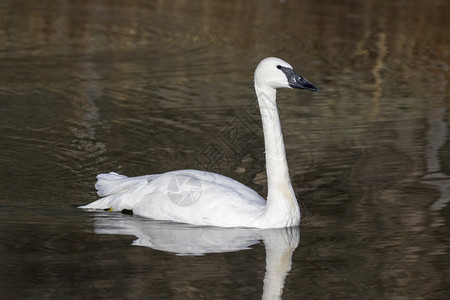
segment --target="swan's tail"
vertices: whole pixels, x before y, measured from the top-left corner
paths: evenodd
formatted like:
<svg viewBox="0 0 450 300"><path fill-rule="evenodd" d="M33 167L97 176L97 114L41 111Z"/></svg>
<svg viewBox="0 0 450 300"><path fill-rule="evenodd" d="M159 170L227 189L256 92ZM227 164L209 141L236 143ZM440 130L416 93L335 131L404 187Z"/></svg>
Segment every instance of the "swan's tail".
<svg viewBox="0 0 450 300"><path fill-rule="evenodd" d="M98 196L105 197L91 203L80 207L80 208L91 209L100 209L121 210L125 209L132 210L130 201L125 201L129 198L127 192L143 185L147 185L150 180L157 175L151 175L135 177L130 178L126 176L118 174L114 172L109 173L99 174L97 177L98 180L95 185Z"/></svg>

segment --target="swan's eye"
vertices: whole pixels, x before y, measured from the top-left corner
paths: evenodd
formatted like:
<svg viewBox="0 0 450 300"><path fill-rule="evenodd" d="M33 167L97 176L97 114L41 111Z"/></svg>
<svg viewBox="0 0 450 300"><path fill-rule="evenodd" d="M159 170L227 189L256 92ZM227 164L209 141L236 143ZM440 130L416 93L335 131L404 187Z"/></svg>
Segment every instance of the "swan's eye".
<svg viewBox="0 0 450 300"><path fill-rule="evenodd" d="M277 65L277 69L281 69L281 66L279 65Z"/></svg>

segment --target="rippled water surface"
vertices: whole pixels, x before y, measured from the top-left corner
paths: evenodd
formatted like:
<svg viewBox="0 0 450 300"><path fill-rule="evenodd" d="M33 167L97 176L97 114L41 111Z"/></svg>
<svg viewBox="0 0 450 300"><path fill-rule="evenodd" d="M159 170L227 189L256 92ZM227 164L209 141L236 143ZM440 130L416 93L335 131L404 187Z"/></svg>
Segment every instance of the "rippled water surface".
<svg viewBox="0 0 450 300"><path fill-rule="evenodd" d="M0 299L77 298L160 299L275 299L282 293L285 299L450 299L450 176L450 146L448 135L450 25L448 1L80 1L44 1L7 0L0 2ZM286 60L321 90L321 94L284 90L277 94L292 183L302 209L301 229L262 230L203 228L144 219L140 217L112 212L86 212L75 207L97 199L94 186L97 173L113 171L132 176L189 168L208 170L231 176L266 196L262 130L252 85L254 67L265 56L277 56Z"/></svg>

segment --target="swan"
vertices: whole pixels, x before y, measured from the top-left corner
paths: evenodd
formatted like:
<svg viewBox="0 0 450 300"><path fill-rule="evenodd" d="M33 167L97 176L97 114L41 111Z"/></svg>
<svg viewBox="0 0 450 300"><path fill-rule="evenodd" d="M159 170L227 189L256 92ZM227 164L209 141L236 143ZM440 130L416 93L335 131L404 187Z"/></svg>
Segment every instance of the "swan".
<svg viewBox="0 0 450 300"><path fill-rule="evenodd" d="M166 220L203 226L263 228L278 228L298 226L301 218L300 210L290 180L279 116L276 103L276 89L281 88L303 89L318 92L319 90L295 71L291 65L279 58L269 57L259 62L254 75L254 86L260 108L264 135L266 167L268 187L267 201L252 189L231 178L211 172L195 170L180 170L157 174L134 177L128 177L114 172L99 174L95 186L100 199L79 208L88 209L100 209L114 211L130 210L137 215L158 220Z"/></svg>

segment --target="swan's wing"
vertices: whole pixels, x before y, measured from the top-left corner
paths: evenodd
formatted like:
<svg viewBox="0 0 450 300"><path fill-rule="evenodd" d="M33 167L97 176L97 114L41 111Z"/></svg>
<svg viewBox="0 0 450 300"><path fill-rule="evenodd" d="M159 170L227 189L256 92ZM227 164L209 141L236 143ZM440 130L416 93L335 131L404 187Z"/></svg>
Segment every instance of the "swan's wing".
<svg viewBox="0 0 450 300"><path fill-rule="evenodd" d="M197 181L200 187L204 189L208 187L213 190L216 188L222 187L230 191L234 191L239 194L244 198L249 200L253 200L265 204L265 200L257 193L252 189L237 181L229 177L224 176L216 173L204 171L195 170L191 170L181 170L169 172L159 175L162 178L166 176L169 178L184 176L188 178L193 182Z"/></svg>
<svg viewBox="0 0 450 300"><path fill-rule="evenodd" d="M192 170L181 170L160 174L135 177L130 178L113 173L98 175L99 181L97 185L100 195L107 196L82 207L94 209L108 209L119 211L124 209L133 210L135 214L159 220L169 220L199 225L209 225L230 227L235 226L242 226L260 216L265 206L266 201L254 191L233 179L215 173Z"/></svg>
<svg viewBox="0 0 450 300"><path fill-rule="evenodd" d="M154 178L148 183L147 191L141 191L142 198L133 209L134 213L147 217L163 220L169 220L199 225L208 225L228 227L241 225L251 221L260 216L265 207L266 201L253 190L234 180L218 174L193 170L183 170L161 174Z"/></svg>

